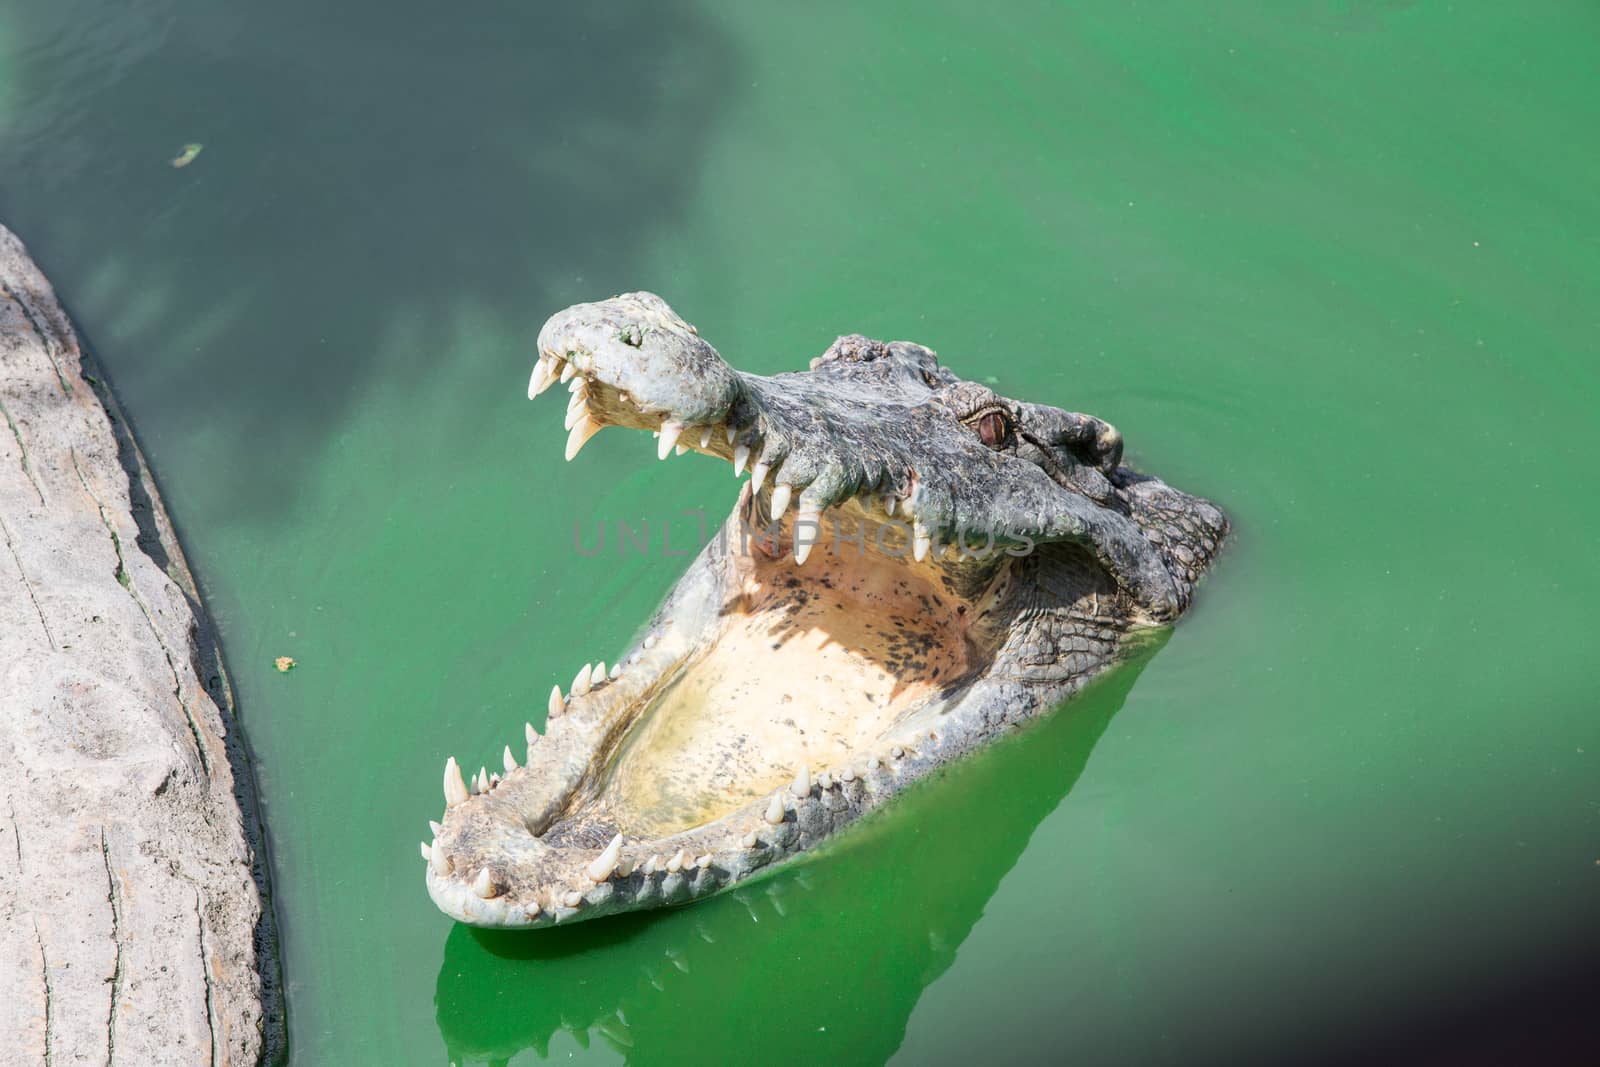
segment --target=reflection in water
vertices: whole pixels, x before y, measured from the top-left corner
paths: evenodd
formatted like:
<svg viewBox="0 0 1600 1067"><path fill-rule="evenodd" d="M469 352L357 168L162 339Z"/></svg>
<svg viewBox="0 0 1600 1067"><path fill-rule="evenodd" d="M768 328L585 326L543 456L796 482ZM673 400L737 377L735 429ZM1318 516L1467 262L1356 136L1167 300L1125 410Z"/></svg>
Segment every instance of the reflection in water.
<svg viewBox="0 0 1600 1067"><path fill-rule="evenodd" d="M564 1029L584 1048L598 1038L634 1062L759 1058L761 1049L779 1049L798 1063L838 1057L881 1063L901 1044L907 1019L925 987L944 972L1034 831L1076 783L1094 746L1164 637L1043 722L914 788L887 811L851 831L818 862L807 862L698 905L674 911L645 912L529 934L483 931L457 925L448 936L435 1002L440 1030L454 1062L504 1063L525 1047L545 1058L555 1033Z"/></svg>

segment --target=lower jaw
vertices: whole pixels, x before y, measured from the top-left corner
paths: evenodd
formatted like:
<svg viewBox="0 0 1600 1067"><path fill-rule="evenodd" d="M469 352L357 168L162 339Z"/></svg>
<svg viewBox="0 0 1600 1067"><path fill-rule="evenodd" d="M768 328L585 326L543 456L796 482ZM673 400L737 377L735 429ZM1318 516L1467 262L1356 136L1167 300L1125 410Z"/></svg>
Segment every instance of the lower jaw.
<svg viewBox="0 0 1600 1067"><path fill-rule="evenodd" d="M567 701L542 738L529 746L527 765L448 811L428 862L428 891L441 909L460 921L486 927L532 927L693 900L714 893L815 848L925 774L989 740L997 726L1030 717L1069 688L1026 686L988 677L986 654L970 645L963 624L967 603L934 605L928 598L950 597L931 577L937 568L903 563L865 565L820 547L802 572L788 558L735 550L748 492L725 527L726 540L709 545L684 576L617 677Z"/></svg>

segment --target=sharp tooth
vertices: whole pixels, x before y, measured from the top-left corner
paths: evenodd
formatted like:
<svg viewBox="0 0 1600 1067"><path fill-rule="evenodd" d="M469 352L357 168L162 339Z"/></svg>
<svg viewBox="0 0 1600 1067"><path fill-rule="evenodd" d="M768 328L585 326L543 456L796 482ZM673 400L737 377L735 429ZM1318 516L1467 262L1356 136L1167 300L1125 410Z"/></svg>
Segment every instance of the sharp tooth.
<svg viewBox="0 0 1600 1067"><path fill-rule="evenodd" d="M541 906L536 900L528 904L525 910L525 914L530 920L536 918L542 910Z"/></svg>
<svg viewBox="0 0 1600 1067"><path fill-rule="evenodd" d="M738 432L737 428L730 423L726 428L726 435L727 441L730 445L733 444Z"/></svg>
<svg viewBox="0 0 1600 1067"><path fill-rule="evenodd" d="M820 789L826 791L832 788L832 780L831 775L827 772L823 772L817 776L817 783Z"/></svg>
<svg viewBox="0 0 1600 1067"><path fill-rule="evenodd" d="M772 519L780 517L787 509L792 491L790 486L786 484L777 484L772 491L770 510Z"/></svg>
<svg viewBox="0 0 1600 1067"><path fill-rule="evenodd" d="M856 776L854 769L848 766L839 771L839 777L842 782L853 782Z"/></svg>
<svg viewBox="0 0 1600 1067"><path fill-rule="evenodd" d="M928 556L931 545L931 539L928 532L919 520L914 520L913 527L913 554L915 561L921 562Z"/></svg>
<svg viewBox="0 0 1600 1067"><path fill-rule="evenodd" d="M597 883L606 881L616 869L620 858L620 851L623 839L622 834L617 833L599 856L586 867L585 872L590 880Z"/></svg>
<svg viewBox="0 0 1600 1067"><path fill-rule="evenodd" d="M428 842L420 842L421 855L424 860L431 862L432 854L432 845Z"/></svg>
<svg viewBox="0 0 1600 1067"><path fill-rule="evenodd" d="M547 357L541 357L537 363L531 375L528 390L528 399L533 399L549 388L555 379L556 373L554 360Z"/></svg>
<svg viewBox="0 0 1600 1067"><path fill-rule="evenodd" d="M484 899L491 899L495 894L495 888L492 883L489 870L485 868L479 872L472 885L473 891L480 897Z"/></svg>
<svg viewBox="0 0 1600 1067"><path fill-rule="evenodd" d="M558 684L552 688L548 704L548 718L552 719L562 714L565 709L565 704Z"/></svg>
<svg viewBox="0 0 1600 1067"><path fill-rule="evenodd" d="M441 876L449 874L453 867L453 863L445 853L440 843L436 840L431 844L430 866L434 873Z"/></svg>
<svg viewBox="0 0 1600 1067"><path fill-rule="evenodd" d="M489 787L492 789L497 787L503 779L498 773L491 773L489 777Z"/></svg>
<svg viewBox="0 0 1600 1067"><path fill-rule="evenodd" d="M468 799L469 793L458 764L454 757L449 757L446 762L443 778L443 787L447 808L452 808Z"/></svg>
<svg viewBox="0 0 1600 1067"><path fill-rule="evenodd" d="M621 662L616 662L611 667L609 674L609 678L613 680L619 677L622 672L622 666Z"/></svg>
<svg viewBox="0 0 1600 1067"><path fill-rule="evenodd" d="M587 442L591 438L603 428L603 424L596 421L591 417L587 417L571 426L565 450L565 459L570 462L581 450Z"/></svg>
<svg viewBox="0 0 1600 1067"><path fill-rule="evenodd" d="M592 665L586 664L575 677L570 690L572 696L579 696L586 695L591 689L591 679Z"/></svg>
<svg viewBox="0 0 1600 1067"><path fill-rule="evenodd" d="M577 908L582 902L582 894L576 890L570 890L563 895L562 900L562 904L568 908Z"/></svg>
<svg viewBox="0 0 1600 1067"><path fill-rule="evenodd" d="M525 722L525 739L527 744L531 746L537 741L539 735L530 722Z"/></svg>
<svg viewBox="0 0 1600 1067"><path fill-rule="evenodd" d="M587 379L580 377L576 377L568 383L569 394L577 395L586 391Z"/></svg>
<svg viewBox="0 0 1600 1067"><path fill-rule="evenodd" d="M666 870L670 873L675 873L680 871L687 859L685 851L681 848L667 861Z"/></svg>
<svg viewBox="0 0 1600 1067"><path fill-rule="evenodd" d="M712 854L703 854L696 858L694 862L695 867L701 869L708 869L712 860Z"/></svg>
<svg viewBox="0 0 1600 1067"><path fill-rule="evenodd" d="M708 425L703 428L699 443L701 448L704 449L708 447L710 438L715 427Z"/></svg>
<svg viewBox="0 0 1600 1067"><path fill-rule="evenodd" d="M752 492L759 492L770 470L770 466L764 462L759 462L752 468L752 481L751 479Z"/></svg>
<svg viewBox="0 0 1600 1067"><path fill-rule="evenodd" d="M652 855L645 863L641 869L641 873L647 876L653 875L660 869L661 864L659 855Z"/></svg>
<svg viewBox="0 0 1600 1067"><path fill-rule="evenodd" d="M478 790L480 793L487 792L490 786L489 777L485 767L481 766L478 775Z"/></svg>
<svg viewBox="0 0 1600 1067"><path fill-rule="evenodd" d="M743 837L741 842L743 846L748 849L757 847L759 843L759 838L756 830L751 830Z"/></svg>
<svg viewBox="0 0 1600 1067"><path fill-rule="evenodd" d="M679 456L683 455L689 450L689 446L679 442L674 449L674 454Z"/></svg>
<svg viewBox="0 0 1600 1067"><path fill-rule="evenodd" d="M781 793L775 793L772 798L763 816L766 822L772 825L777 825L783 823L785 811Z"/></svg>
<svg viewBox="0 0 1600 1067"><path fill-rule="evenodd" d="M574 363L570 361L563 361L560 372L560 376L559 380L563 383L569 382L578 371Z"/></svg>
<svg viewBox="0 0 1600 1067"><path fill-rule="evenodd" d="M504 747L503 758L503 763L506 775L509 775L518 768L518 764L513 755L509 745Z"/></svg>
<svg viewBox="0 0 1600 1067"><path fill-rule="evenodd" d="M751 451L748 445L741 444L735 447L733 455L733 468L735 477L742 475L750 457Z"/></svg>
<svg viewBox="0 0 1600 1067"><path fill-rule="evenodd" d="M595 665L591 673L591 686L598 685L606 678L606 667L604 661L598 661Z"/></svg>
<svg viewBox="0 0 1600 1067"><path fill-rule="evenodd" d="M887 515L894 516L896 508L897 498L892 493L884 497L884 507Z"/></svg>
<svg viewBox="0 0 1600 1067"><path fill-rule="evenodd" d="M579 405L578 407L569 411L564 420L564 428L570 431L576 425L580 422L589 418L587 410L583 405Z"/></svg>
<svg viewBox="0 0 1600 1067"><path fill-rule="evenodd" d="M820 512L815 509L803 506L798 513L795 524L794 557L797 565L803 565L815 544L815 540L820 537ZM808 533L810 540L806 540L802 534L802 524L809 524Z"/></svg>
<svg viewBox="0 0 1600 1067"><path fill-rule="evenodd" d="M789 787L792 795L799 799L809 796L811 785L811 780L808 766L803 763Z"/></svg>
<svg viewBox="0 0 1600 1067"><path fill-rule="evenodd" d="M581 387L585 384L582 379L577 379L574 383L574 387L570 387L570 395L567 407L569 411L587 405L587 390Z"/></svg>
<svg viewBox="0 0 1600 1067"><path fill-rule="evenodd" d="M681 423L670 421L662 422L658 444L658 459L664 460L677 442L685 427Z"/></svg>
<svg viewBox="0 0 1600 1067"><path fill-rule="evenodd" d="M627 858L623 858L619 860L615 873L618 878L627 878L633 873L634 865L634 861Z"/></svg>
<svg viewBox="0 0 1600 1067"><path fill-rule="evenodd" d="M870 758L867 765L869 770L874 770L879 769L882 765L881 760L876 757Z"/></svg>
<svg viewBox="0 0 1600 1067"><path fill-rule="evenodd" d="M891 748L891 756L895 759L899 759L903 757L905 753L903 747L896 745Z"/></svg>
<svg viewBox="0 0 1600 1067"><path fill-rule="evenodd" d="M429 826L434 838L437 838L442 832L442 824L436 821L429 820Z"/></svg>

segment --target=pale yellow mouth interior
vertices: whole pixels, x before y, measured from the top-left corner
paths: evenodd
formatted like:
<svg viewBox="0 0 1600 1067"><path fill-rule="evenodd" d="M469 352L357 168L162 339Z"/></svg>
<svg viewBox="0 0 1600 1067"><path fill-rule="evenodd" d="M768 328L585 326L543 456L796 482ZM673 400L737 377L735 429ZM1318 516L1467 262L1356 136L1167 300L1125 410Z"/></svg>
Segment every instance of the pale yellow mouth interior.
<svg viewBox="0 0 1600 1067"><path fill-rule="evenodd" d="M629 837L660 837L711 822L792 781L803 765L814 775L884 756L892 726L968 671L974 656L965 633L970 612L937 586L931 570L848 551L837 557L821 546L801 569L789 557L770 559L757 552L738 558L734 597L725 608L723 634L645 709L610 766L603 794L620 831Z"/></svg>

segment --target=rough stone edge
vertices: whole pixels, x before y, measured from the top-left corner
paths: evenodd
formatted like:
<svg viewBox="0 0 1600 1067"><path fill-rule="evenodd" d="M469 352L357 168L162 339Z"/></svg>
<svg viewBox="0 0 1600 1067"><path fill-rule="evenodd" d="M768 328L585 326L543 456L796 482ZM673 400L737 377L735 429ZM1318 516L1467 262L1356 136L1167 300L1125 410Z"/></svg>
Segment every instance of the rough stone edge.
<svg viewBox="0 0 1600 1067"><path fill-rule="evenodd" d="M277 917L272 885L269 844L262 821L257 786L237 711L236 699L224 663L219 635L202 599L200 591L150 467L134 437L130 423L112 391L105 371L87 346L42 270L33 261L23 240L0 223L0 247L8 244L43 283L43 291L36 294L50 304L58 321L48 324L74 341L68 354L76 356L76 365L56 366L57 375L70 375L88 387L109 424L119 463L127 478L131 517L138 532L136 545L180 590L194 623L191 653L205 690L215 703L224 728L222 740L231 774L232 798L250 853L249 871L259 897L259 911L253 933L254 962L259 983L260 1063L276 1067L288 1060L287 1021Z"/></svg>
<svg viewBox="0 0 1600 1067"><path fill-rule="evenodd" d="M109 417L118 448L118 457L128 477L135 523L140 528L139 547L159 565L182 590L196 624L196 659L206 668L203 682L228 727L222 739L233 775L233 795L251 851L251 873L262 901L255 932L256 967L260 978L263 1035L262 1064L275 1066L287 1062L287 1035L281 955L268 840L261 815L258 790L233 691L222 654L221 643L152 472L133 435L125 413L111 391L104 370L90 348L83 346L80 332L80 371Z"/></svg>

